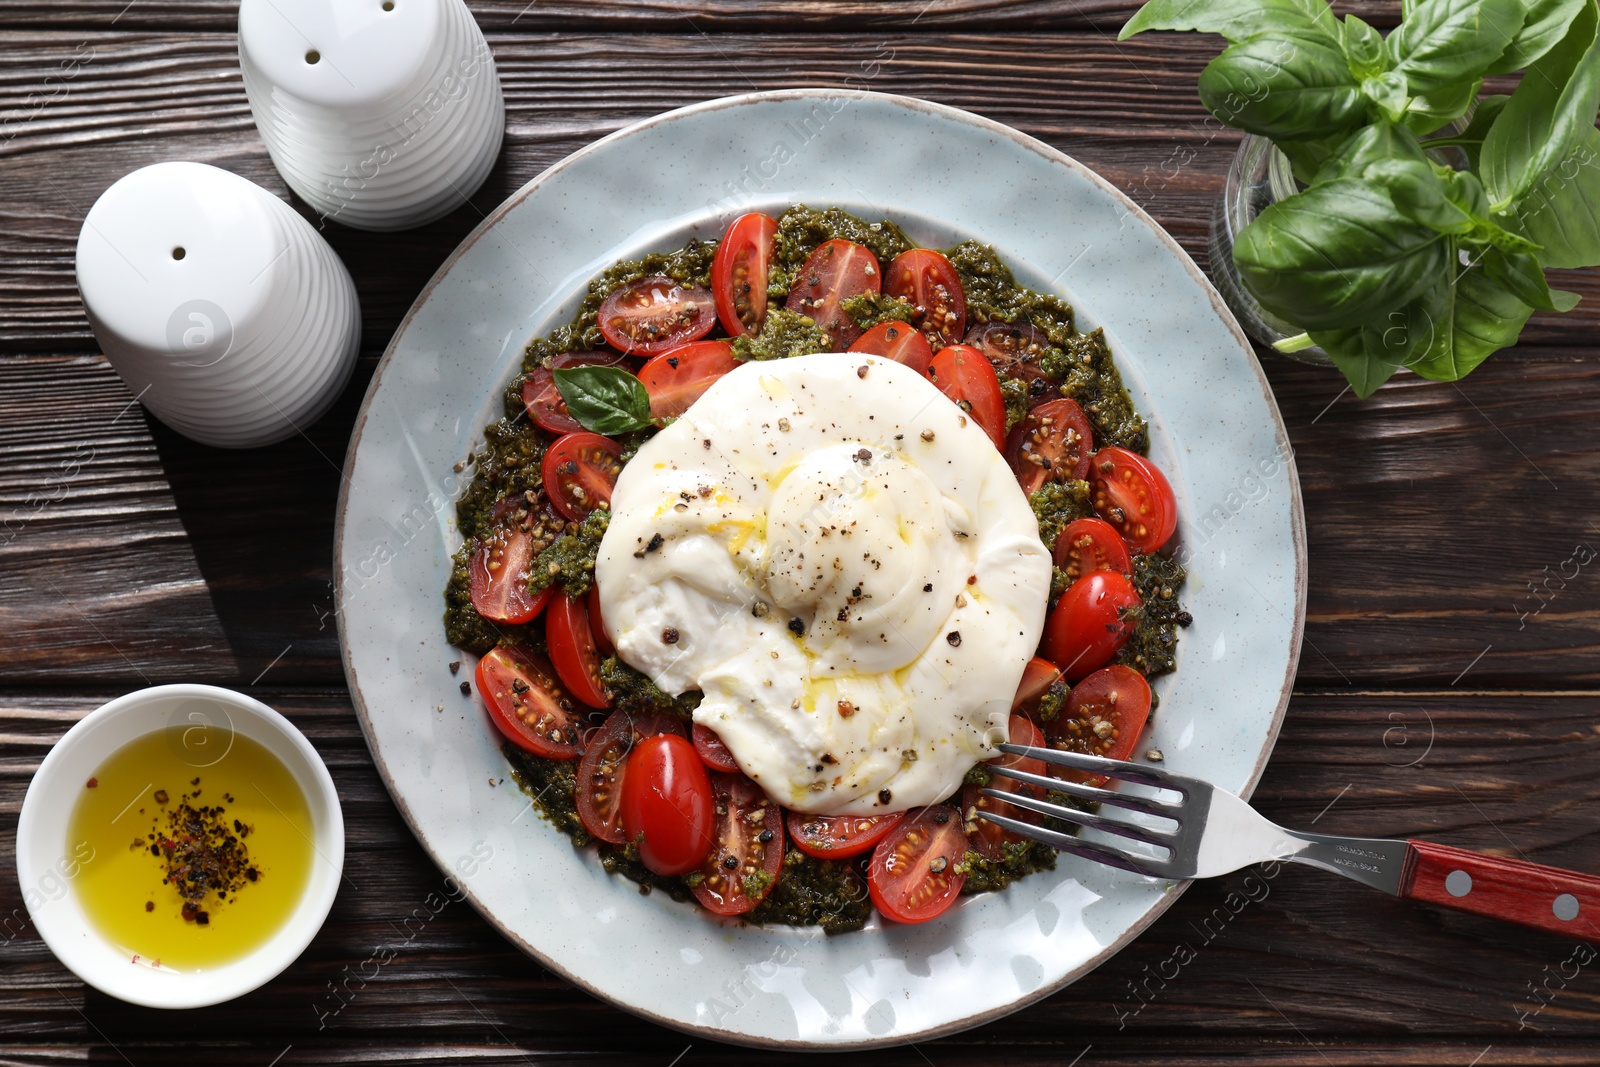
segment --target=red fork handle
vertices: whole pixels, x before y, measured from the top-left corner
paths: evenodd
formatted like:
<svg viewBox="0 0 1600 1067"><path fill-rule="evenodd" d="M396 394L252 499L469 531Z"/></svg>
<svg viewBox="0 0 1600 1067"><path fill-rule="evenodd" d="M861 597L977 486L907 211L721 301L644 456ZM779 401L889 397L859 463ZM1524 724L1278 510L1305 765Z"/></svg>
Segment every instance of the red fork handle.
<svg viewBox="0 0 1600 1067"><path fill-rule="evenodd" d="M1585 938L1600 936L1600 877L1527 862L1508 859L1413 839L1409 841L1397 896L1412 899L1556 933Z"/></svg>

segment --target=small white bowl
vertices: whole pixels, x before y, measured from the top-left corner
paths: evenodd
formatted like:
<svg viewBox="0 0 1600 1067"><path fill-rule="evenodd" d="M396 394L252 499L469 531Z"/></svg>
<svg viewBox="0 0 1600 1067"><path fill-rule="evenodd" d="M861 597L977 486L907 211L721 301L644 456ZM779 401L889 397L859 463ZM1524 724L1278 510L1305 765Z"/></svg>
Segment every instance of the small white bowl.
<svg viewBox="0 0 1600 1067"><path fill-rule="evenodd" d="M341 807L327 767L301 732L279 713L257 700L223 688L194 684L155 686L124 695L96 709L71 728L45 757L30 783L21 809L16 838L17 871L30 917L43 940L60 961L86 983L120 1000L150 1008L187 1008L209 1006L239 997L274 978L299 956L322 926L336 895L344 861L344 830ZM288 768L304 792L313 819L315 860L300 902L277 937L243 959L197 974L131 965L128 957L97 932L70 885L77 870L67 847L69 821L83 784L112 753L132 740L179 722L194 722L195 713L210 724L231 729L263 745Z"/></svg>

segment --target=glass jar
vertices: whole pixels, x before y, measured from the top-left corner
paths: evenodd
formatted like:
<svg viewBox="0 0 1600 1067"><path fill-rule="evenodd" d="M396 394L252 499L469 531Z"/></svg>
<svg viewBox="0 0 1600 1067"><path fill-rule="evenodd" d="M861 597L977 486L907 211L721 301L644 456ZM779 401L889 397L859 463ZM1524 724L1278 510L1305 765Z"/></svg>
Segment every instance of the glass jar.
<svg viewBox="0 0 1600 1067"><path fill-rule="evenodd" d="M1288 158L1267 138L1246 134L1229 168L1223 194L1213 212L1209 247L1211 272L1215 286L1248 335L1266 346L1305 332L1264 309L1243 284L1233 258L1234 238L1269 205L1299 192ZM1332 360L1323 349L1313 346L1282 354L1299 361L1322 366L1333 366Z"/></svg>

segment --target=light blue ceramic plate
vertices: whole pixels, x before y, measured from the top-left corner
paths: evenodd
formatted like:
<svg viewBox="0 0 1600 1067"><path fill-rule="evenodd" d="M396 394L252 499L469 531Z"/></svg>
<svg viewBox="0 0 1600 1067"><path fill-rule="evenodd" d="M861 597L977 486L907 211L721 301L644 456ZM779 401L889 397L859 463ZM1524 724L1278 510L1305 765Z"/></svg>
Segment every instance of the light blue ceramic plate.
<svg viewBox="0 0 1600 1067"><path fill-rule="evenodd" d="M636 124L574 154L516 192L461 244L417 299L377 370L351 443L336 542L340 631L348 681L377 766L421 843L497 929L553 971L630 1011L710 1038L764 1046L838 1048L897 1043L962 1029L1002 1015L1086 975L1145 928L1182 890L1065 857L1055 872L1032 876L999 893L968 898L934 922L823 938L817 931L734 926L605 874L598 862L527 811L477 700L457 691L471 670L441 634L442 590L458 539L451 503L472 473L453 469L480 442L527 340L571 316L590 278L617 259L720 234L735 214L805 203L895 219L919 242L940 247L969 236L994 245L1024 283L1070 299L1085 326L1103 326L1137 405L1151 422L1152 456L1173 482L1182 511L1177 544L1191 571L1184 599L1196 622L1183 634L1177 673L1158 682L1161 704L1147 743L1164 751L1167 765L1248 796L1263 769L1287 702L1302 631L1306 565L1300 496L1284 429L1261 370L1237 325L1192 260L1137 206L1078 162L1017 131L968 113L907 98L836 90L794 90L711 101Z"/></svg>

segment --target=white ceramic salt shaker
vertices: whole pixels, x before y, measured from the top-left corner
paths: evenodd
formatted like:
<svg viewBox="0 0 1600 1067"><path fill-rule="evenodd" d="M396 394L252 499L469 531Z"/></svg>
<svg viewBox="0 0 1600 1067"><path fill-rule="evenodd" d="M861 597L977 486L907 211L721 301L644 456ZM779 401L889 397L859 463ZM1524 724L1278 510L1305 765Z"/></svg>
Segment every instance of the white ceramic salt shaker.
<svg viewBox="0 0 1600 1067"><path fill-rule="evenodd" d="M482 184L499 152L505 125L504 100L492 54L463 0L241 0L238 47L245 86L257 127L277 168L292 189L324 216L361 230L394 231L422 225L458 208Z"/></svg>
<svg viewBox="0 0 1600 1067"><path fill-rule="evenodd" d="M166 162L131 172L107 189L88 212L77 244L76 273L86 312L104 354L132 392L151 413L178 432L204 444L241 448L271 444L302 431L322 415L348 382L359 345L360 311L351 275L324 239L284 201L244 178L202 163Z"/></svg>

